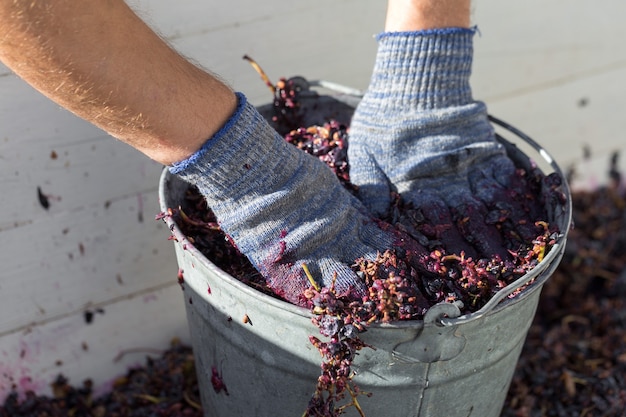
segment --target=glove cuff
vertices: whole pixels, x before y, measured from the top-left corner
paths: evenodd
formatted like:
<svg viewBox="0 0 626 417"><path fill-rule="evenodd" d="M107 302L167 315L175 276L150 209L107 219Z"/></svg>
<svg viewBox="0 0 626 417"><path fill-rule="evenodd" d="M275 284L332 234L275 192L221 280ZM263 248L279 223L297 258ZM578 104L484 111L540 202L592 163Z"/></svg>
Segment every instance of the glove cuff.
<svg viewBox="0 0 626 417"><path fill-rule="evenodd" d="M187 159L172 165L169 171L196 185L206 197L218 203L226 198L236 200L258 189L255 178L259 178L261 183L268 184L264 179L272 173L272 168L281 157L281 153L290 151L285 142L267 123L253 106L249 104L245 96L237 92L238 105L234 113L223 127L197 151ZM275 161L270 160L267 155L275 155Z"/></svg>
<svg viewBox="0 0 626 417"><path fill-rule="evenodd" d="M381 110L388 109L392 111L397 108L406 109L411 108L418 110L440 109L471 103L472 97L469 82L471 71L473 48L472 40L476 29L460 28L447 28L410 32L386 32L376 36L379 44L375 65L367 95L363 100L371 106Z"/></svg>

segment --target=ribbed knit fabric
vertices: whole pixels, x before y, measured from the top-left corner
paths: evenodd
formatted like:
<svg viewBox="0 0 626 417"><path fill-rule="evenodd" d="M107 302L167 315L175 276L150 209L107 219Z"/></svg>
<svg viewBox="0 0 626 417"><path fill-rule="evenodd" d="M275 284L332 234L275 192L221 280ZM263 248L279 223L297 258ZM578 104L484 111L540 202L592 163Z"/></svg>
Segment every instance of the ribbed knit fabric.
<svg viewBox="0 0 626 417"><path fill-rule="evenodd" d="M469 82L472 61L474 29L448 28L430 31L385 33L378 36L379 48L370 84L351 121L348 151L351 181L360 187L359 197L376 215L385 215L390 207L390 191L395 190L407 200L424 210L431 223L449 226L455 213L466 212L471 215L469 225L480 229L483 238L473 243L483 255L505 254L497 230L484 227L485 205L473 196L480 190L475 187L480 180L482 187L506 188L508 179L515 169L502 147L497 143L483 103L473 100ZM454 251L462 250L469 243L460 238L458 231L447 229L448 241L453 241Z"/></svg>
<svg viewBox="0 0 626 417"><path fill-rule="evenodd" d="M394 246L394 237L389 233L383 232L371 218L360 201L345 189L326 165L288 143L274 131L242 94L238 94L238 106L235 113L224 127L197 152L188 159L172 166L170 171L197 186L216 215L223 231L228 234L278 294L297 304L302 304L302 291L310 286L302 267L305 262L318 282L328 287L337 273L336 288L339 292L353 291L358 294L364 290L362 283L349 267L359 257L374 259L377 253Z"/></svg>

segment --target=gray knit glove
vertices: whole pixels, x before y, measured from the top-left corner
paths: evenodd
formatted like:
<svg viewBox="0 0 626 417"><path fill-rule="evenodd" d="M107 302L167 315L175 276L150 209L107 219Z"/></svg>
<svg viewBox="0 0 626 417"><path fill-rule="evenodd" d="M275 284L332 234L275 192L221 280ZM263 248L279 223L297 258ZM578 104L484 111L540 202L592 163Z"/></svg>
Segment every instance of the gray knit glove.
<svg viewBox="0 0 626 417"><path fill-rule="evenodd" d="M379 36L379 48L370 86L352 118L348 151L351 181L360 187L359 197L377 216L390 216L391 192L395 190L423 216L411 221L399 219L423 243L430 242L435 246L442 244L448 252L471 256L508 258L509 254L501 232L504 223L508 224L508 232L512 237L524 239L536 237L536 229L530 220L538 208L528 194L534 191L516 173L516 168L496 139L488 119L485 105L472 99L469 83L472 55L473 29L450 28L417 32L384 33Z"/></svg>

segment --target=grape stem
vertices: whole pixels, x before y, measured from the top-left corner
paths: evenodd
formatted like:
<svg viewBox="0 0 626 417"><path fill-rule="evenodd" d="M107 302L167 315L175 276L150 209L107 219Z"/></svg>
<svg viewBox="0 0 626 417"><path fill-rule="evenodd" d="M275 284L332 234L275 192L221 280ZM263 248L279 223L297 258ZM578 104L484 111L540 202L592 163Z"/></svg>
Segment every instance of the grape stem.
<svg viewBox="0 0 626 417"><path fill-rule="evenodd" d="M202 406L197 402L191 399L187 391L184 391L183 393L183 397L184 399L189 405L198 410L202 410Z"/></svg>
<svg viewBox="0 0 626 417"><path fill-rule="evenodd" d="M305 263L304 264L303 262L302 267L310 283L315 289L318 293L321 289L321 288L317 282L316 282L311 273L308 267Z"/></svg>
<svg viewBox="0 0 626 417"><path fill-rule="evenodd" d="M276 88L269 78L257 62L247 55L243 55L243 59L248 61L261 77L272 93L273 94L275 94L276 90Z"/></svg>
<svg viewBox="0 0 626 417"><path fill-rule="evenodd" d="M352 404L355 408L361 417L366 417L357 399L357 394L350 388L349 383L346 387L352 399Z"/></svg>

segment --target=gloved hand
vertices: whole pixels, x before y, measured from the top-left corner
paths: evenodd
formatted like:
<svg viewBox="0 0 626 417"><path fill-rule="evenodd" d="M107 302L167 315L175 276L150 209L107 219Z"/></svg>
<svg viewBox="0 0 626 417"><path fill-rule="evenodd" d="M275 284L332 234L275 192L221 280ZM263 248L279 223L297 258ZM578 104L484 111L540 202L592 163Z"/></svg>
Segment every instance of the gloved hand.
<svg viewBox="0 0 626 417"><path fill-rule="evenodd" d="M241 252L248 257L276 293L294 304L305 305L303 291L311 286L302 266L305 263L320 286L329 286L334 282L337 293L359 297L365 294L364 282L349 268L359 258L375 259L378 252L395 247L404 247L412 259L427 257L426 251L418 245L411 246L393 231L381 229L359 200L343 187L335 175L324 163L287 143L246 100L240 93L237 110L226 125L197 152L189 158L171 167L171 172L196 185L215 214L223 231L230 236Z"/></svg>
<svg viewBox="0 0 626 417"><path fill-rule="evenodd" d="M463 250L467 256L510 258L500 229L505 228L510 237L526 239L536 237L536 227L531 219L541 211L537 198L531 198L536 189L516 174L516 168L497 141L488 119L485 105L472 99L469 83L471 69L473 29L450 28L415 32L385 33L379 36L379 48L369 88L356 110L350 126L348 153L351 181L359 187L359 198L378 216L387 216L392 206L391 191L398 192L404 200L418 209L413 219L399 219L402 227L435 243L442 242L447 251L458 254Z"/></svg>

